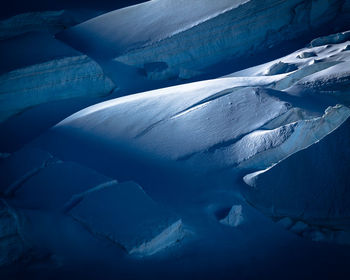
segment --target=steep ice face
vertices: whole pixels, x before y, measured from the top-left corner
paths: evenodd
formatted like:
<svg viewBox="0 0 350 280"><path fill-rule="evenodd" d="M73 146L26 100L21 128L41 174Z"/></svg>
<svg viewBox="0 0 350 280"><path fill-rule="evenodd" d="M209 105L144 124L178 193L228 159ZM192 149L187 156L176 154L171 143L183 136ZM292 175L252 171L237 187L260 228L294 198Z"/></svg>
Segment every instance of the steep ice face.
<svg viewBox="0 0 350 280"><path fill-rule="evenodd" d="M1 22L0 23L0 122L26 109L43 103L77 97L97 97L108 94L114 87L113 83L106 77L98 64L89 58L54 38L52 34L72 23L67 13L63 11L56 12L46 12L22 14Z"/></svg>
<svg viewBox="0 0 350 280"><path fill-rule="evenodd" d="M206 73L208 67L232 59L246 57L259 51L267 50L285 40L289 40L308 33L331 21L337 16L343 5L343 1L282 1L270 0L263 3L256 1L228 1L224 0L212 2L194 1L188 2L167 0L165 1L152 1L109 13L76 26L60 34L59 38L92 57L98 59L102 66L117 83L121 78L122 69L138 69L139 74L133 73L143 87L146 79L157 80L166 80L172 78L191 78ZM161 68L150 71L149 64L160 64ZM134 86L134 79L128 82L124 81L125 87ZM136 20L129 22L129 17Z"/></svg>
<svg viewBox="0 0 350 280"><path fill-rule="evenodd" d="M0 76L0 99L1 103L0 110L0 122L11 116L22 111L27 108L40 104L53 101L77 97L91 97L102 96L110 93L114 86L113 82L104 75L102 70L97 63L84 55L58 59L9 72Z"/></svg>

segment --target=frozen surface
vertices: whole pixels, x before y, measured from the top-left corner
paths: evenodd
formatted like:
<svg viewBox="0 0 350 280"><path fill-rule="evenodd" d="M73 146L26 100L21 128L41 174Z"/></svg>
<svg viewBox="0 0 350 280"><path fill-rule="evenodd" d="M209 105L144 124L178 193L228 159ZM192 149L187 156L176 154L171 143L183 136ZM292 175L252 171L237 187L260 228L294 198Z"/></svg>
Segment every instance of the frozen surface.
<svg viewBox="0 0 350 280"><path fill-rule="evenodd" d="M140 186L132 182L127 183L115 184L93 190L83 197L82 201L77 204L70 212L73 218L79 221L95 234L100 235L110 240L123 248L128 253L143 256L151 255L179 241L183 238L182 221L173 214L157 205L143 190Z"/></svg>

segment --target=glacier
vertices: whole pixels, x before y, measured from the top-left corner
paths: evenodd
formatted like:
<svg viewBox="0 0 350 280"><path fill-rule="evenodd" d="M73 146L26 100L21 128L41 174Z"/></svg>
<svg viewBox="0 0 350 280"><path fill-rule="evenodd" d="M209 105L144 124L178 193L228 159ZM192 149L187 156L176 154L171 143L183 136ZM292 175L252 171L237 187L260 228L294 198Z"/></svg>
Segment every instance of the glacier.
<svg viewBox="0 0 350 280"><path fill-rule="evenodd" d="M248 0L192 1L154 0L103 14L97 9L87 14L98 16L86 21L86 12L68 9L55 11L25 13L0 21L0 279L100 279L179 279L343 279L349 275L349 171L350 159L348 143L350 119L349 79L350 71L350 2L317 0L266 1Z"/></svg>

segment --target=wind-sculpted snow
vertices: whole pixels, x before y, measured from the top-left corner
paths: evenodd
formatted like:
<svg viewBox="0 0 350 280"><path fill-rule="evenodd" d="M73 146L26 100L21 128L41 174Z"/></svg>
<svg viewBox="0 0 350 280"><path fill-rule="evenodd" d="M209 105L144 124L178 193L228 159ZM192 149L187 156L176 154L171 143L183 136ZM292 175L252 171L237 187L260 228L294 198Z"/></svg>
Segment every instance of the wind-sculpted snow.
<svg viewBox="0 0 350 280"><path fill-rule="evenodd" d="M314 31L328 23L338 26L335 20L341 9L344 1L303 1L299 0L287 1L271 0L262 2L257 0L245 1L197 1L182 1L165 0L161 1L150 1L142 4L111 12L78 25L63 32L58 37L79 50L98 60L104 68L117 84L124 82L126 87L135 87L134 80L125 81L126 77L121 78L122 69L134 69L134 76L138 79L139 90L144 86L145 80L165 80L177 78L186 79L209 73L210 66L216 65L232 59L245 58L260 51L265 51L285 41L301 36L307 36L310 31ZM163 67L151 68L147 66L157 64ZM130 17L135 20L129 22Z"/></svg>
<svg viewBox="0 0 350 280"><path fill-rule="evenodd" d="M117 99L93 106L74 115L65 120L57 126L57 131L66 130L74 134L84 132L93 135L101 135L107 143L112 143L114 138L125 142L144 152L148 152L163 157L174 160L180 160L200 151L210 150L238 140L245 135L264 125L273 119L288 111L290 104L253 88L234 87L236 81L241 79L229 78L196 83L191 85L185 85Z"/></svg>
<svg viewBox="0 0 350 280"><path fill-rule="evenodd" d="M342 124L350 115L350 109L343 106L337 106L328 109L322 117L307 119L303 119L283 125L274 129L266 129L256 130L250 133L235 143L226 147L220 147L213 151L207 151L194 156L189 160L195 165L202 165L210 161L210 167L219 169L222 168L253 169L266 168L282 160L290 155L311 145L315 142L321 139L330 133Z"/></svg>

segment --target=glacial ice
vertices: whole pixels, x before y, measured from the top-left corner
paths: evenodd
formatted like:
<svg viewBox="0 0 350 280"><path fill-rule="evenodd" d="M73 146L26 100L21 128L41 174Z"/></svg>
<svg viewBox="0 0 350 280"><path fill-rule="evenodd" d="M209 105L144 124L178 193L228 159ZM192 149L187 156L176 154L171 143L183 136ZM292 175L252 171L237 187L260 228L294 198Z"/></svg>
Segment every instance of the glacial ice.
<svg viewBox="0 0 350 280"><path fill-rule="evenodd" d="M91 97L102 96L110 93L114 86L113 82L103 74L102 70L97 63L86 56L85 55L76 56L57 59L12 71L0 76L0 100L1 104L0 111L0 120L2 121L9 117L30 107L51 101L79 97Z"/></svg>
<svg viewBox="0 0 350 280"><path fill-rule="evenodd" d="M63 10L57 12L40 12L19 15L4 21L0 22L0 122L31 107L48 102L77 97L98 97L108 94L115 87L112 81L105 76L100 66L90 58L73 49L69 46L54 38L52 34L57 28L61 29L72 20L67 20L68 16Z"/></svg>

